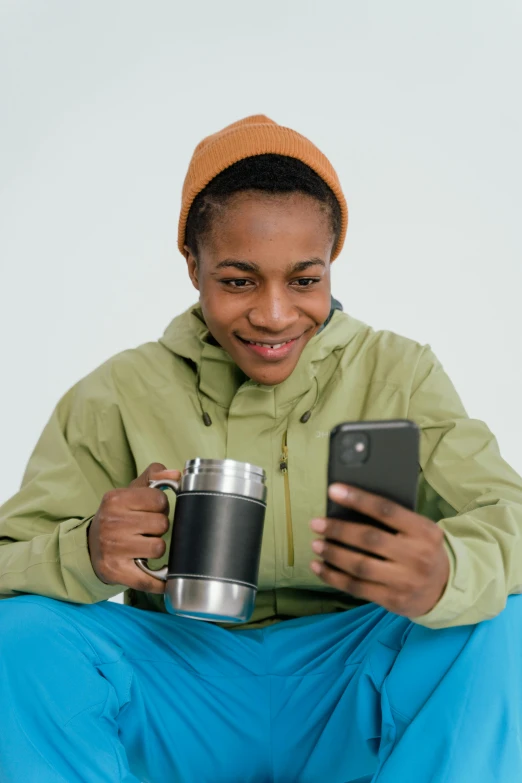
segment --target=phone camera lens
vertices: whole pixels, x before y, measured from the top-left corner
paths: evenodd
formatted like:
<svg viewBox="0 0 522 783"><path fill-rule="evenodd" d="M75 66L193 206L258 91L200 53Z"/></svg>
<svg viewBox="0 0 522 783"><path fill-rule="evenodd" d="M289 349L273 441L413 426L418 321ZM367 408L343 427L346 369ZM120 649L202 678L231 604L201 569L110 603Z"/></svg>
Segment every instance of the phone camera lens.
<svg viewBox="0 0 522 783"><path fill-rule="evenodd" d="M355 465L364 463L368 457L369 443L369 439L367 433L346 433L341 441L340 458L344 464Z"/></svg>

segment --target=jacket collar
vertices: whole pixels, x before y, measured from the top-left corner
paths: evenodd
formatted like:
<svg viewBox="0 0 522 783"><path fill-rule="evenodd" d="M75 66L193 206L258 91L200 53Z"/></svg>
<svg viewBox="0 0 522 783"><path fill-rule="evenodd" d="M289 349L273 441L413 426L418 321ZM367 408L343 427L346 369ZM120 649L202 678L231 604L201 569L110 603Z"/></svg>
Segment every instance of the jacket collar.
<svg viewBox="0 0 522 783"><path fill-rule="evenodd" d="M194 305L171 322L159 342L172 352L192 363L201 394L228 409L239 390L244 394L249 390L264 408L270 410L274 419L284 415L306 394L310 408L335 373L340 357L340 351L348 345L364 325L336 308L330 315L327 328L323 328L307 343L293 372L285 381L275 386L266 386L253 382L239 369L227 352L209 341L210 336L199 305Z"/></svg>

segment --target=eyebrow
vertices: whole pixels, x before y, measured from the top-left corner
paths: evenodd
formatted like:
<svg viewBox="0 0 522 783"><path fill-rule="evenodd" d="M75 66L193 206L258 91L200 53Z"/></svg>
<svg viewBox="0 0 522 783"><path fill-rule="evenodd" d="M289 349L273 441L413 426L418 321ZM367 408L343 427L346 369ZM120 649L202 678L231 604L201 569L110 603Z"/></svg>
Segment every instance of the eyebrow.
<svg viewBox="0 0 522 783"><path fill-rule="evenodd" d="M231 259L225 259L218 264L215 268L217 270L227 268L234 268L244 272L262 272L261 268L258 264L254 262ZM315 266L327 267L325 261L319 258L312 258L307 260L301 261L289 266L287 270L289 272L297 272L304 271L309 268Z"/></svg>

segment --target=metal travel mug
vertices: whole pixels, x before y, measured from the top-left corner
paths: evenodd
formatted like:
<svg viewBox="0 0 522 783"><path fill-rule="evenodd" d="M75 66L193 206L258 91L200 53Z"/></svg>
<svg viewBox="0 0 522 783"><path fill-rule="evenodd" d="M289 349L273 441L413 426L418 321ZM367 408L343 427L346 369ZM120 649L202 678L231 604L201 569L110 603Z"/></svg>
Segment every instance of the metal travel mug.
<svg viewBox="0 0 522 783"><path fill-rule="evenodd" d="M259 564L267 494L265 471L256 465L229 460L196 459L187 461L180 481L160 480L149 482L149 486L163 489L172 488L177 495L173 524L168 566L155 570L149 568L146 559L136 559L137 565L146 573L166 582L164 599L167 612L205 621L246 622L251 616L256 598Z"/></svg>

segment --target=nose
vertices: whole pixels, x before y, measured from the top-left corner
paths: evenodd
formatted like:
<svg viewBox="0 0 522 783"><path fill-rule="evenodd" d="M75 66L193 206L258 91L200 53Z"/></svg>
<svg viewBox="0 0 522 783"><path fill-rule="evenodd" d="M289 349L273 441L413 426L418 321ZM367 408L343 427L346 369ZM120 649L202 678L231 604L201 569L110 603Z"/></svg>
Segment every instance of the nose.
<svg viewBox="0 0 522 783"><path fill-rule="evenodd" d="M251 308L248 314L248 318L251 325L259 330L274 333L283 333L294 325L299 319L299 313L297 309L286 292L279 287L271 286L266 286L264 290L259 291L256 300L255 306Z"/></svg>

